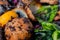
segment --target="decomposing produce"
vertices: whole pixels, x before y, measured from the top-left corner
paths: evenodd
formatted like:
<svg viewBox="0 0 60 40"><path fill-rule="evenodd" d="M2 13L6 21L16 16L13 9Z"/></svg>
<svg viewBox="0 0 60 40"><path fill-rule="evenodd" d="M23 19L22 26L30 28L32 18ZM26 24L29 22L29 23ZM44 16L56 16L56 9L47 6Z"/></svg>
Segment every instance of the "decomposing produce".
<svg viewBox="0 0 60 40"><path fill-rule="evenodd" d="M60 6L58 2L60 1L58 0L0 0L0 40L60 40L60 12L59 7L60 9L59 5Z"/></svg>

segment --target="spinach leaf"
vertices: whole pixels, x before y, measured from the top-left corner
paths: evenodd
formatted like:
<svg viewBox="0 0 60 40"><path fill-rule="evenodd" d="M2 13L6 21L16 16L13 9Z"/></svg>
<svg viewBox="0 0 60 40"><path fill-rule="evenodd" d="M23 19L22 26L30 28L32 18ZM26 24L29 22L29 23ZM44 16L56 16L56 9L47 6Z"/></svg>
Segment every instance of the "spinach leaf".
<svg viewBox="0 0 60 40"><path fill-rule="evenodd" d="M40 15L40 19L41 18L43 17L42 21L44 18L45 21L52 22L54 18L55 17L58 10L58 6L56 5L53 6L42 6L38 11L37 9L37 14L35 15L39 14L43 14L42 16Z"/></svg>
<svg viewBox="0 0 60 40"><path fill-rule="evenodd" d="M51 7L52 11L51 9L50 16L48 22L52 22L54 18L55 17L58 10L58 6L55 5Z"/></svg>
<svg viewBox="0 0 60 40"><path fill-rule="evenodd" d="M58 32L56 30L52 35L53 40L59 40L57 38Z"/></svg>
<svg viewBox="0 0 60 40"><path fill-rule="evenodd" d="M56 15L58 8L58 6L56 5L52 6L46 6L48 7L44 6L43 6L38 10L36 15L40 15L39 16L35 16L37 20L41 25L43 29L40 30L39 28L35 29L34 31L36 35L36 40L60 40L60 36L58 36L60 33L60 26L52 22L53 20Z"/></svg>

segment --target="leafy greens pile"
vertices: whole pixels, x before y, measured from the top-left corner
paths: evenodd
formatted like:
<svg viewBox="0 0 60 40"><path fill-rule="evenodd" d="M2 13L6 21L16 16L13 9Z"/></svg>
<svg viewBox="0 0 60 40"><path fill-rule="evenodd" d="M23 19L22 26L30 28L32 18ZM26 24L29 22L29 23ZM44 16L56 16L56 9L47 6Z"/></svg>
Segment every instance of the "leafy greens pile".
<svg viewBox="0 0 60 40"><path fill-rule="evenodd" d="M59 26L53 22L54 18L56 15L58 10L58 6L56 5L52 6L42 6L37 12L35 16L39 23L41 24L42 28L43 29L36 28L34 32L35 32L35 35L36 39L34 40L60 40L60 26Z"/></svg>

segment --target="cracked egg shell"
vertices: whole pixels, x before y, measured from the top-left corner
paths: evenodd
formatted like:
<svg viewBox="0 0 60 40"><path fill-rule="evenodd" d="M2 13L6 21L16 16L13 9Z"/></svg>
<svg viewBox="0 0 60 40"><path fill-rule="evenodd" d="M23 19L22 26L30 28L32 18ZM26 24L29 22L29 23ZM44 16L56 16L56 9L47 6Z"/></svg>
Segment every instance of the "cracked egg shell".
<svg viewBox="0 0 60 40"><path fill-rule="evenodd" d="M5 4L9 5L8 4L7 0L0 0L0 5L7 5Z"/></svg>
<svg viewBox="0 0 60 40"><path fill-rule="evenodd" d="M58 4L58 0L40 0L40 3L47 3L51 5Z"/></svg>

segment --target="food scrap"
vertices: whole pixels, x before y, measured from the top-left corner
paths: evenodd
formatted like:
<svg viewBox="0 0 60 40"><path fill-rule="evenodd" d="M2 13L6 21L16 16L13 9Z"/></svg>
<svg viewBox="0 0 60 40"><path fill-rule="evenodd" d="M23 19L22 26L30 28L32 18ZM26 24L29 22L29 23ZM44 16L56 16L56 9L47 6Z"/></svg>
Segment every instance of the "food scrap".
<svg viewBox="0 0 60 40"><path fill-rule="evenodd" d="M60 12L59 7L60 9L60 2L59 4L60 1L58 0L0 0L0 40L60 40Z"/></svg>

